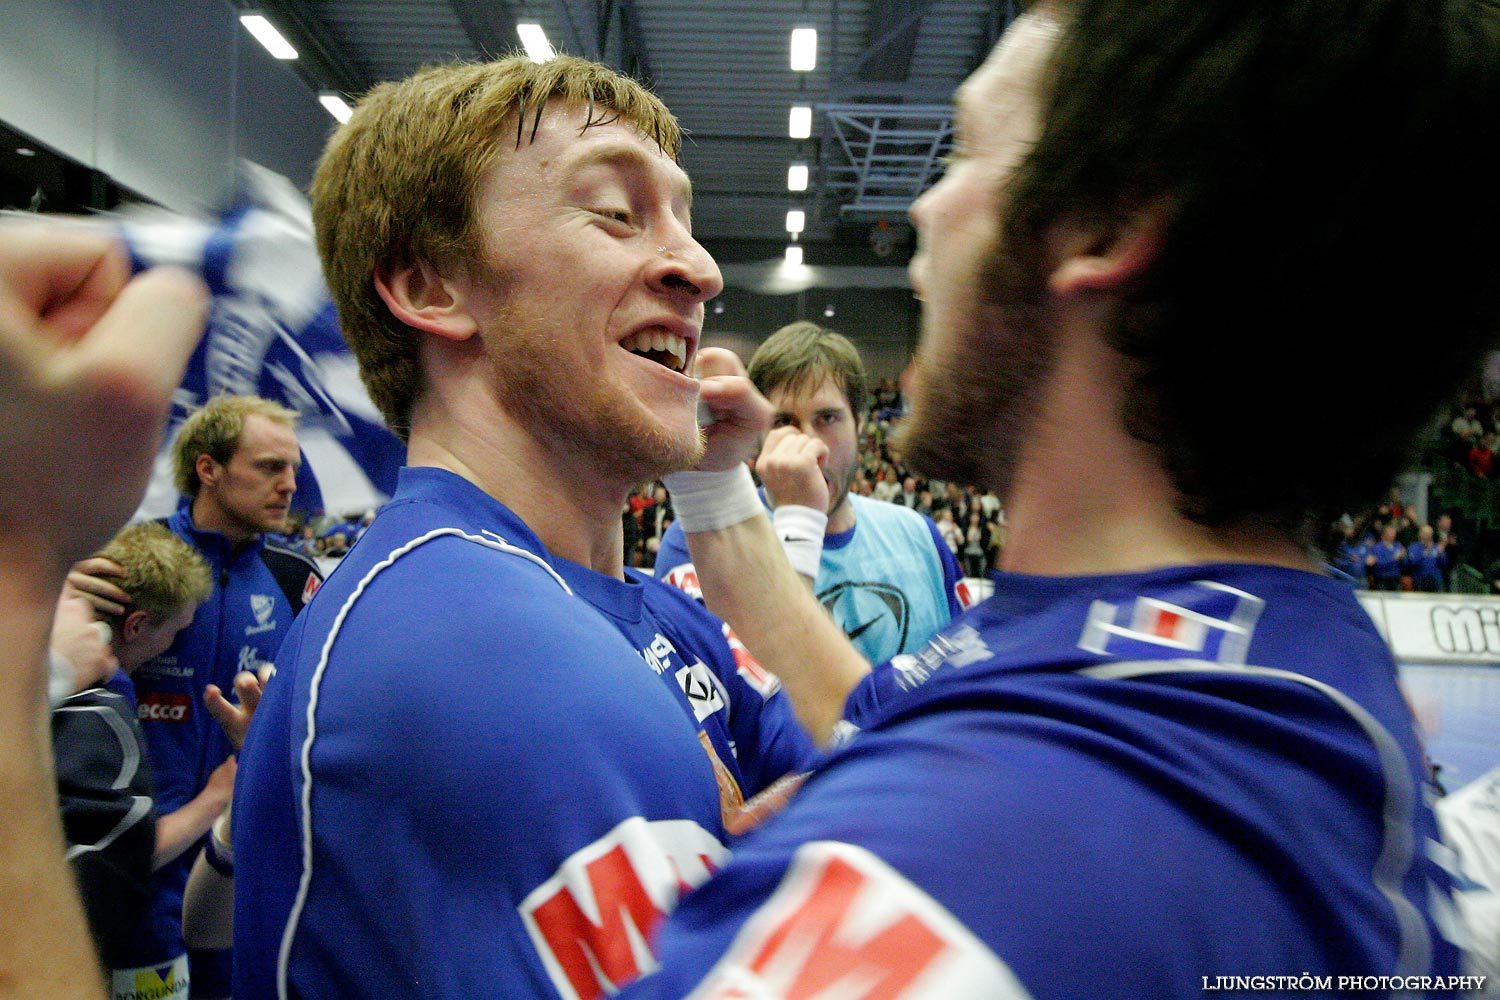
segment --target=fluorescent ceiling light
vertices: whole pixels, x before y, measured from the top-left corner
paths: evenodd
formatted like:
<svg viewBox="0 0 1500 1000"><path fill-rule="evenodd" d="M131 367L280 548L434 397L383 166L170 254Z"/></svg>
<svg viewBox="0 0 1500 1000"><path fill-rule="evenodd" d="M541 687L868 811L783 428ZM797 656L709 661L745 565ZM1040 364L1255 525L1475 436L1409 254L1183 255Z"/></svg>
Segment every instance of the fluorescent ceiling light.
<svg viewBox="0 0 1500 1000"><path fill-rule="evenodd" d="M297 50L282 36L266 17L258 13L245 13L240 18L242 25L276 58L282 60L292 60L298 58Z"/></svg>
<svg viewBox="0 0 1500 1000"><path fill-rule="evenodd" d="M787 178L788 191L799 192L807 190L809 179L809 169L806 163L796 162L789 166Z"/></svg>
<svg viewBox="0 0 1500 1000"><path fill-rule="evenodd" d="M319 94L319 101L328 112L341 124L348 121L352 114L352 110L341 94L331 91L324 91Z"/></svg>
<svg viewBox="0 0 1500 1000"><path fill-rule="evenodd" d="M786 228L787 232L795 234L800 233L805 229L805 212L802 210L788 210L786 218Z"/></svg>
<svg viewBox="0 0 1500 1000"><path fill-rule="evenodd" d="M788 245L785 250L785 264L792 266L799 266L803 264L803 247L796 245Z"/></svg>
<svg viewBox="0 0 1500 1000"><path fill-rule="evenodd" d="M810 106L793 106L790 111L789 126L789 131L791 139L806 139L810 137L812 120L812 110Z"/></svg>
<svg viewBox="0 0 1500 1000"><path fill-rule="evenodd" d="M554 58L556 54L547 38L541 25L534 23L518 23L517 32L529 57L535 62L542 63Z"/></svg>
<svg viewBox="0 0 1500 1000"><path fill-rule="evenodd" d="M796 28L791 32L790 67L793 71L811 71L816 67L817 44L817 30L813 28Z"/></svg>

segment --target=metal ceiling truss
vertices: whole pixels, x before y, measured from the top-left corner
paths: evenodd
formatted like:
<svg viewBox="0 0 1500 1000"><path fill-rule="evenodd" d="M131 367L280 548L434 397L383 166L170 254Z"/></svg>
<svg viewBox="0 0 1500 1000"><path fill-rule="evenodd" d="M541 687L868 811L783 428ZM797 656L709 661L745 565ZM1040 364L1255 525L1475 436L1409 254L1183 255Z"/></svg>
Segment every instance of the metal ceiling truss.
<svg viewBox="0 0 1500 1000"><path fill-rule="evenodd" d="M876 81L902 81L908 77L918 30L934 0L912 3L907 0L872 0L866 14L871 39L865 50L851 65L840 66L836 45L833 50L834 64L831 85L836 86L855 80ZM831 10L834 38L838 37L839 3L835 0Z"/></svg>
<svg viewBox="0 0 1500 1000"><path fill-rule="evenodd" d="M822 190L838 202L841 217L903 217L913 201L934 182L943 169L943 159L952 145L952 108L945 104L821 104L817 107L827 118L843 160L830 159L822 165Z"/></svg>
<svg viewBox="0 0 1500 1000"><path fill-rule="evenodd" d="M958 43L976 65L1017 12L1018 0L827 0L832 29L828 71L815 94L807 93L821 117L817 136L796 146L796 154L816 165L810 193L791 202L809 205L809 231L833 236L841 227L857 229L883 219L899 226L912 202L942 174L942 158L952 146L951 81L929 68L936 42L949 63ZM532 20L543 21L560 49L603 62L650 85L661 85L657 73L703 75L692 54L660 41L656 60L649 51L662 11L685 9L690 0L391 0L388 6L371 0L231 0L239 7L257 6L274 15L306 57L292 67L313 86L335 88L357 97L374 84L376 72L392 72L387 35L409 11L446 11L479 59L516 49L515 23ZM726 167L705 154L694 164L701 191L734 208L719 213L725 232L779 232L779 210L764 210L762 203L787 203L786 192L743 179L743 164ZM786 139L740 127L738 104L726 111L710 101L698 113L700 155L721 138L736 145L740 158L779 160ZM863 27L865 48L852 58L838 43L841 9ZM752 97L771 87L784 87L779 74L752 74L744 83ZM434 58L465 57L459 48L432 53ZM742 12L758 15L758 5L745 4ZM694 30L713 30L710 17ZM777 172L774 165L761 170L769 178Z"/></svg>

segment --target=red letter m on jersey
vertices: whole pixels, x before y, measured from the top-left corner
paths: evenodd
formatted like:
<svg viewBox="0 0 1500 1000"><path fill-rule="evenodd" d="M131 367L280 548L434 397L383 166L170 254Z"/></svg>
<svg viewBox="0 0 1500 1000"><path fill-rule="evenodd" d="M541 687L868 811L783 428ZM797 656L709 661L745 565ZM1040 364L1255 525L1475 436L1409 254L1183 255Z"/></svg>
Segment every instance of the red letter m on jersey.
<svg viewBox="0 0 1500 1000"><path fill-rule="evenodd" d="M692 995L692 1000L818 1000L827 996L847 1000L953 1000L957 997L1014 998L1026 996L1003 963L940 905L872 854L847 844L824 842L804 845L775 895L748 921L726 955Z"/></svg>
<svg viewBox="0 0 1500 1000"><path fill-rule="evenodd" d="M558 961L576 996L583 1000L600 996L606 987L594 971L596 967L612 988L637 978L655 963L647 954L645 967L634 946L647 940L664 913L654 904L630 863L622 845L584 866L597 909L598 921L585 914L572 892L563 887L533 910L532 916L553 957Z"/></svg>
<svg viewBox="0 0 1500 1000"><path fill-rule="evenodd" d="M604 837L571 856L551 879L528 895L521 908L532 940L559 993L569 1000L596 1000L657 967L650 941L657 924L674 906L681 893L702 882L727 856L723 847L706 831L690 821L661 821L650 823L637 817L621 824Z"/></svg>
<svg viewBox="0 0 1500 1000"><path fill-rule="evenodd" d="M781 985L786 1000L810 1000L831 986L847 979L856 979L865 986L860 992L841 994L866 1000L895 1000L945 947L944 942L928 927L908 912L861 942L848 933L858 894L869 884L865 876L841 858L831 858L801 906L792 912L772 931L749 965L754 971Z"/></svg>

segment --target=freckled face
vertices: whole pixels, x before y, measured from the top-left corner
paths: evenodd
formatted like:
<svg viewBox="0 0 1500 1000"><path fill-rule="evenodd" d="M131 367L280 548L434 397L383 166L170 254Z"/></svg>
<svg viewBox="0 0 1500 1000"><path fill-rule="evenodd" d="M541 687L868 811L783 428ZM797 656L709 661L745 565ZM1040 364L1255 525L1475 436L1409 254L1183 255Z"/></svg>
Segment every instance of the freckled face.
<svg viewBox="0 0 1500 1000"><path fill-rule="evenodd" d="M584 128L585 110L560 104L544 113L533 142L504 152L480 189L474 210L483 236L483 253L466 267L460 281L478 319L498 400L539 439L622 482L637 482L692 465L702 448L696 419L697 383L687 375L702 329L703 303L723 289L715 261L691 236L691 188L685 173L651 141L623 121Z"/></svg>

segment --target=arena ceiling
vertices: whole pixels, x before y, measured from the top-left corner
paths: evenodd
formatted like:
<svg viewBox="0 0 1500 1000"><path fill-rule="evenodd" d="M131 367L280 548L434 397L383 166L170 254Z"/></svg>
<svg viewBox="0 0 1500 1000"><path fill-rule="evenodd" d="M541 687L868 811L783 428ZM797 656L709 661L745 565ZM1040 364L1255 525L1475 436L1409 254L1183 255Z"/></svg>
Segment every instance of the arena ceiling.
<svg viewBox="0 0 1500 1000"><path fill-rule="evenodd" d="M1015 14L1016 0L243 0L272 19L302 53L295 67L313 86L357 96L376 82L402 77L427 62L478 58L518 49L516 23L538 22L558 50L598 59L651 84L690 133L681 158L695 185L694 224L700 238L718 245L742 241L787 241L787 212L800 208L806 215L805 244L889 245L898 262L909 244L905 208L939 173L951 130L949 103L956 85L975 67ZM798 26L818 29L817 63L811 72L793 72L789 64L790 34ZM801 141L789 138L789 111L796 103L814 108L811 136ZM802 194L788 191L788 166L796 161L809 165L809 185Z"/></svg>

